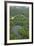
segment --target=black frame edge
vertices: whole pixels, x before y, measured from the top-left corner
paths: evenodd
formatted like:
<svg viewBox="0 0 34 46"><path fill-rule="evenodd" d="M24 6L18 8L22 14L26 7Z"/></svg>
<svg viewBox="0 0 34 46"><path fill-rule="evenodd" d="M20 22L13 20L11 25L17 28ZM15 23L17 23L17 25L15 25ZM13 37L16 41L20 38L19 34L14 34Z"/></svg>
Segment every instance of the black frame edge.
<svg viewBox="0 0 34 46"><path fill-rule="evenodd" d="M5 36L4 34L5 40L4 41L4 45L7 45L7 33L6 35L7 31L7 4L5 0L4 2L4 9L5 15L4 13L5 17L4 15L5 18L4 19L5 23L4 21L5 27L4 25L5 28L5 32L4 30Z"/></svg>

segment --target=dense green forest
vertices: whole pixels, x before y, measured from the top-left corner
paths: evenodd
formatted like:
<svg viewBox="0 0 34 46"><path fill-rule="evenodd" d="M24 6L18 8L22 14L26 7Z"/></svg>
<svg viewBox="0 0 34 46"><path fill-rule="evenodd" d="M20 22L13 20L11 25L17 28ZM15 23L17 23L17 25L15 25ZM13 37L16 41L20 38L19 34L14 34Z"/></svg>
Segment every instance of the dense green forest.
<svg viewBox="0 0 34 46"><path fill-rule="evenodd" d="M29 37L29 8L24 6L13 6L11 7L10 8L10 40L11 40L14 39L12 40L17 39L28 39Z"/></svg>

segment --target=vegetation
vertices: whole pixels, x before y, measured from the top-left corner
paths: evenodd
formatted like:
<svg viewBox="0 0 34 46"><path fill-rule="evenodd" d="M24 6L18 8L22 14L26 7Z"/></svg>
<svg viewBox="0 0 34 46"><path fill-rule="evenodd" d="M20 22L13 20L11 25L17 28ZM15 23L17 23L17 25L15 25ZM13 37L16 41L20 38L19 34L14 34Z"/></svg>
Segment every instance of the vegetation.
<svg viewBox="0 0 34 46"><path fill-rule="evenodd" d="M18 6L14 6L10 7L10 40L14 39L12 40L17 39L29 39L29 8L24 6L25 7L20 6L22 7ZM15 32L13 31L12 30L15 25L20 25L21 27L21 28L17 30L17 31L19 35L17 36Z"/></svg>

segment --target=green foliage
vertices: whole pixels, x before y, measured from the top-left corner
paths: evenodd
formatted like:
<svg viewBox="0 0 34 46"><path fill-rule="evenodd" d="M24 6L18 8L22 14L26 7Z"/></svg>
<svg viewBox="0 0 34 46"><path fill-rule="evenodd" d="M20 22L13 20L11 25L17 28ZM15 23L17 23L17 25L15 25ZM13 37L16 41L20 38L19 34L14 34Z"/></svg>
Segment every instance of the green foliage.
<svg viewBox="0 0 34 46"><path fill-rule="evenodd" d="M25 28L18 30L18 31L21 36L21 39L28 39L29 37L29 31L26 29Z"/></svg>
<svg viewBox="0 0 34 46"><path fill-rule="evenodd" d="M10 7L10 40L15 39L28 39L29 37L29 8L22 7L19 9L15 7ZM14 25L18 25L22 26L22 29L19 29L18 32L20 34L18 38L15 33L11 30L13 26L16 26ZM12 17L16 17L13 19L11 19Z"/></svg>

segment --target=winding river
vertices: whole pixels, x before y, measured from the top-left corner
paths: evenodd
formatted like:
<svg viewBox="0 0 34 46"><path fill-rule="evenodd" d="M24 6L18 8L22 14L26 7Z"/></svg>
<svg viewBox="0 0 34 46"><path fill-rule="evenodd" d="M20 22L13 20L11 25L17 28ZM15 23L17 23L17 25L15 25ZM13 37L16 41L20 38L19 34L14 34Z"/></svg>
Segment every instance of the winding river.
<svg viewBox="0 0 34 46"><path fill-rule="evenodd" d="M12 27L12 31L17 35L15 36L19 36L20 34L18 32L19 29L23 29L22 28L20 25L16 25Z"/></svg>

